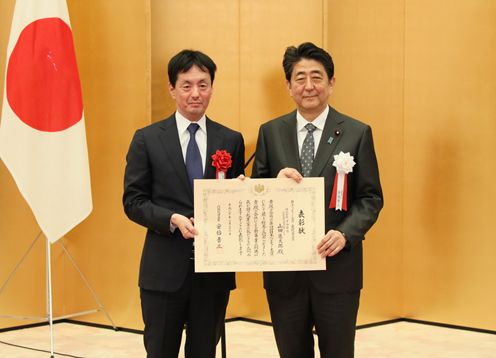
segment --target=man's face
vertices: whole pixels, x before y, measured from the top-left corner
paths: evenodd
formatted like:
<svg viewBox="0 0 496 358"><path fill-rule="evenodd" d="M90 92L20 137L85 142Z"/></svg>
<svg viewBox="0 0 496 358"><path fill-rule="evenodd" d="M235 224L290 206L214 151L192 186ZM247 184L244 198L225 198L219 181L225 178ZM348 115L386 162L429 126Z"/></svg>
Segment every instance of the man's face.
<svg viewBox="0 0 496 358"><path fill-rule="evenodd" d="M213 90L210 75L208 71L204 72L198 67L194 65L187 72L179 73L177 79L175 87L169 84L169 90L172 97L176 102L177 110L185 117L191 121L197 121L203 116L207 109Z"/></svg>
<svg viewBox="0 0 496 358"><path fill-rule="evenodd" d="M334 77L329 79L323 65L319 62L311 59L301 59L294 67L291 76L291 80L287 84L291 96L294 100L300 113L307 119L312 120L324 110L328 103L328 98L332 92L332 88L334 84Z"/></svg>

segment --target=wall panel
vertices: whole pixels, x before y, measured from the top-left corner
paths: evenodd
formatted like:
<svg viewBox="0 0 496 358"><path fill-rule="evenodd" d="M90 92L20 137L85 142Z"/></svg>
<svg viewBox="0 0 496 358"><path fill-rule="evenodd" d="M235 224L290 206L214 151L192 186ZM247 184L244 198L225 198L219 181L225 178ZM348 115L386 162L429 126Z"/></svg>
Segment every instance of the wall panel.
<svg viewBox="0 0 496 358"><path fill-rule="evenodd" d="M404 4L393 0L364 2L355 0L329 2L328 50L334 56L336 84L331 103L339 110L369 124L372 128L385 200L385 205L376 224L368 234L364 243L364 288L362 292L358 323L362 324L395 318L402 315L402 298L401 294L402 274L402 215L402 198L403 184L401 180L403 163L403 50Z"/></svg>
<svg viewBox="0 0 496 358"><path fill-rule="evenodd" d="M496 172L494 157L496 150L496 107L493 102L496 97L496 46L496 2L489 0L467 1L406 1L405 92L405 169L404 173L405 271L404 284L405 314L411 318L496 330L496 291L492 274L496 272L493 204L496 199L496 190L493 183Z"/></svg>
<svg viewBox="0 0 496 358"><path fill-rule="evenodd" d="M259 0L255 1L240 1L240 80L239 84L240 92L240 111L239 115L240 127L246 142L247 157L254 154L259 127L262 123L293 110L295 106L287 91L282 64L282 59L286 47L299 44L306 41L311 41L322 46L324 33L323 29L324 21L323 1L315 0L302 2L294 0L289 1L277 0L266 1ZM233 297L233 306L238 315L266 321L270 320L261 273L237 273L238 288ZM252 171L250 166L248 174Z"/></svg>
<svg viewBox="0 0 496 358"><path fill-rule="evenodd" d="M168 116L175 111L175 102L171 99L168 87L167 64L171 57L183 49L193 49L202 51L211 57L217 65L217 70L213 86L214 92L206 115L220 123L236 130L240 130L239 113L240 74L239 67L239 2L227 0L220 1L214 0L200 2L190 1L168 1L152 0L152 16L151 20L152 36L152 49L151 53L152 71L152 116L154 121L160 120ZM230 306L227 313L228 317L238 316L237 290L231 296Z"/></svg>
<svg viewBox="0 0 496 358"><path fill-rule="evenodd" d="M152 115L153 121L161 120L175 111L175 103L169 95L167 71L167 64L171 57L183 49L193 49L203 51L214 60L218 68L214 82L214 92L207 113L210 118L239 131L239 38L238 29L239 5L237 1L224 0L220 1L212 0L198 2L190 0L184 1L171 1L151 0L152 16L151 20L152 42L151 50L152 72Z"/></svg>
<svg viewBox="0 0 496 358"><path fill-rule="evenodd" d="M150 111L149 12L149 1L138 0L122 2L117 0L93 1L68 1L69 5L83 91L92 184L94 210L90 216L70 233L68 243L69 249L110 314L118 325L133 328L142 328L139 295L137 286L139 259L145 230L130 222L124 214L122 205L123 176L127 149L135 130L150 123ZM66 263L65 268L66 298L64 310L68 313L95 307L94 302L75 271ZM109 324L102 313L82 319Z"/></svg>
<svg viewBox="0 0 496 358"><path fill-rule="evenodd" d="M171 56L184 48L192 48L202 50L213 58L218 66L214 87L214 95L207 113L212 118L243 133L247 148L246 152L247 158L253 153L258 129L260 124L276 116L287 112L293 108L285 87L281 62L283 52L287 46L309 40L322 44L322 1L312 1L305 4L295 1L225 1L207 1L200 4L196 2L152 1L152 87L153 119L158 120L172 112L176 106L169 96L166 84L166 65ZM237 275L238 288L231 296L228 316L245 316L269 320L260 274L243 273ZM299 16L299 26L295 27L283 19ZM254 53L264 54L254 57Z"/></svg>

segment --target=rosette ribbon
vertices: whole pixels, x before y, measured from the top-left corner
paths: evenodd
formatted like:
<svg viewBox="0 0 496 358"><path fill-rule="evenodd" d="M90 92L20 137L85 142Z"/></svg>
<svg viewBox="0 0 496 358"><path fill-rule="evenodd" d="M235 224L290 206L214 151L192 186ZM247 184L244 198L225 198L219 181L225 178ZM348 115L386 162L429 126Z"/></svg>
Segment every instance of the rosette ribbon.
<svg viewBox="0 0 496 358"><path fill-rule="evenodd" d="M227 170L232 166L232 161L231 154L229 153L225 150L218 150L211 156L212 162L212 167L213 165L216 169L216 178L219 179L225 179L227 174Z"/></svg>
<svg viewBox="0 0 496 358"><path fill-rule="evenodd" d="M348 173L352 172L355 165L354 158L349 152L345 153L341 151L338 155L334 155L334 159L333 166L336 167L336 175L334 180L334 184L329 208L335 208L335 210L342 210L347 211L347 177Z"/></svg>

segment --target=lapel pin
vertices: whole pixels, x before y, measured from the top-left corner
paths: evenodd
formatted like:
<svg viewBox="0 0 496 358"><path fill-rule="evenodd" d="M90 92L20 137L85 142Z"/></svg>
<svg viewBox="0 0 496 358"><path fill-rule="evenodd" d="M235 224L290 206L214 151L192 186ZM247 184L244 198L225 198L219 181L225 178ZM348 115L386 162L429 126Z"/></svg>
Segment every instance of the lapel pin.
<svg viewBox="0 0 496 358"><path fill-rule="evenodd" d="M332 136L330 136L327 142L330 144L332 144L332 143L334 139Z"/></svg>
<svg viewBox="0 0 496 358"><path fill-rule="evenodd" d="M339 136L341 132L338 130L337 130L334 132L336 136Z"/></svg>

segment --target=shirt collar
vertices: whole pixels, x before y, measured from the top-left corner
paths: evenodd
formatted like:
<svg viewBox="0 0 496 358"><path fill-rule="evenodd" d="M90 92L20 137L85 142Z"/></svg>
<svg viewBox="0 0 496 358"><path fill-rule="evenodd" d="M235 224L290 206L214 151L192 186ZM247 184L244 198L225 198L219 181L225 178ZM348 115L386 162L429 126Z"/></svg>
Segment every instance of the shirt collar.
<svg viewBox="0 0 496 358"><path fill-rule="evenodd" d="M205 132L206 134L206 118L205 114L196 122L191 121L186 118L177 111L176 111L175 115L177 127L179 133L183 133L187 130L188 126L192 123L197 123L200 127L199 129Z"/></svg>
<svg viewBox="0 0 496 358"><path fill-rule="evenodd" d="M322 113L317 116L312 122L308 121L301 115L299 111L298 110L296 115L297 121L297 132L303 130L307 131L304 127L306 124L311 123L317 127L317 129L322 130L324 129L325 124L329 111L329 106L326 106Z"/></svg>

